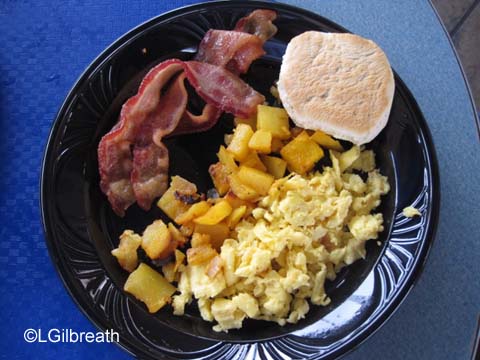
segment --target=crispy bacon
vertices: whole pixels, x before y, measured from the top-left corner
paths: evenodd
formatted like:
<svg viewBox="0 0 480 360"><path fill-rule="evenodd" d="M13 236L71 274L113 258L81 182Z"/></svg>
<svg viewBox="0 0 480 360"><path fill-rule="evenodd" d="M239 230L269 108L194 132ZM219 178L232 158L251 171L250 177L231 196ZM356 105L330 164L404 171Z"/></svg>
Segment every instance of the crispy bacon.
<svg viewBox="0 0 480 360"><path fill-rule="evenodd" d="M247 33L252 34L260 38L264 42L266 41L275 35L277 31L277 27L272 23L276 18L277 15L275 11L271 10L263 9L259 9L254 11L247 16L240 19L237 23L234 31L238 31Z"/></svg>
<svg viewBox="0 0 480 360"><path fill-rule="evenodd" d="M248 69L252 61L264 55L263 42L259 37L246 33L236 31L214 30L209 30L205 35L200 44L194 60L224 67L236 74L245 73Z"/></svg>
<svg viewBox="0 0 480 360"><path fill-rule="evenodd" d="M189 81L196 91L206 102L234 115L245 118L255 113L257 105L264 103L265 97L257 92L235 75L222 67L195 61L188 61L185 70L186 74Z"/></svg>
<svg viewBox="0 0 480 360"><path fill-rule="evenodd" d="M138 131L144 122L157 107L160 101L160 91L171 78L183 68L179 60L170 60L162 63L151 70L142 81L137 94L131 98L123 105L118 122L111 131L102 138L99 144L98 153L100 179L100 187L107 196L112 208L118 215L123 216L125 210L136 201L130 178L133 167L131 147L138 135Z"/></svg>
<svg viewBox="0 0 480 360"><path fill-rule="evenodd" d="M269 39L274 36L277 31L276 27L272 22L276 17L276 11L263 10L256 10L247 16L240 19L237 23L234 31L216 30L210 30L206 33L199 46L195 60L224 67L236 74L246 73L252 62L265 54L263 48L263 44Z"/></svg>
<svg viewBox="0 0 480 360"><path fill-rule="evenodd" d="M168 60L154 67L143 79L138 92L123 105L118 122L109 133L101 139L98 150L100 185L116 213L122 217L126 209L135 201L144 209L148 210L154 198L161 195L167 187L168 173L168 151L161 140L167 136L207 130L214 125L224 110L240 117L248 117L256 111L256 106L264 101L264 97L241 80L236 75L247 71L252 61L265 54L262 48L264 42L275 33L276 29L271 22L276 16L275 12L268 10L259 10L238 21L235 31L210 30L199 46L199 52L194 61L183 62L177 59ZM194 89L207 103L200 115L194 115L187 110L188 95L184 83L186 78Z"/></svg>
<svg viewBox="0 0 480 360"><path fill-rule="evenodd" d="M148 116L141 126L137 134L135 146L133 152L133 168L131 174L131 182L136 200L140 207L145 210L149 209L153 200L165 192L168 182L168 167L169 161L167 148L162 144L162 138L166 135L170 134L177 126L186 108L188 97L184 84L185 78L185 74L181 73L160 99L157 109Z"/></svg>
<svg viewBox="0 0 480 360"><path fill-rule="evenodd" d="M206 131L215 125L222 112L223 111L210 104L206 104L203 109L202 113L199 115L194 115L187 110L183 115L181 120L178 125L175 129L171 136Z"/></svg>

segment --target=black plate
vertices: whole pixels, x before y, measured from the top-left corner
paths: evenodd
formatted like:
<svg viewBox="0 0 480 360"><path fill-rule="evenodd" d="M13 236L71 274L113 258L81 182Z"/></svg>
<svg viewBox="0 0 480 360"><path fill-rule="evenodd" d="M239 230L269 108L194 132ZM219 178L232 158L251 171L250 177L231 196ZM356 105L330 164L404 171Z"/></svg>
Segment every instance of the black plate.
<svg viewBox="0 0 480 360"><path fill-rule="evenodd" d="M296 324L282 327L270 322L247 321L243 329L222 333L213 332L211 324L202 320L193 305L184 317L173 316L171 307L167 307L154 315L149 314L141 303L121 290L127 276L109 253L118 243L118 236L126 228L142 231L145 226L163 214L157 208L145 213L134 205L123 219L114 215L99 188L96 154L99 139L115 124L123 101L136 92L140 79L154 65L167 58L191 59L204 33L210 28L231 29L239 18L257 8L277 9L279 17L275 22L279 29L277 35L266 44L267 55L253 64L245 80L264 94L277 78L281 59L288 41L294 36L308 30L343 32L347 30L318 15L295 7L267 2L226 1L195 5L170 12L148 21L125 35L106 50L93 62L72 89L59 112L50 135L44 159L41 190L42 212L47 242L50 254L67 289L83 312L101 329L114 329L120 333L120 345L142 358L229 358L236 354L240 358L255 354L259 357L330 358L343 353L362 341L382 324L394 311L406 295L418 276L432 242L438 217L439 199L439 180L433 145L424 119L414 99L404 84L396 76L396 91L389 122L383 133L369 145L375 150L380 171L389 177L392 190L383 200L381 210L385 220L385 230L381 235L382 246L378 246L375 241L368 242L366 259L358 261L340 273L335 281L327 284L327 291L333 301L326 307L313 306L305 319ZM210 132L180 137L168 141L171 157L171 174L180 174L197 183L202 191L212 186L206 169L215 159L215 152L232 125L231 117L225 116ZM421 209L422 217L410 219L403 216L400 210L409 204Z"/></svg>

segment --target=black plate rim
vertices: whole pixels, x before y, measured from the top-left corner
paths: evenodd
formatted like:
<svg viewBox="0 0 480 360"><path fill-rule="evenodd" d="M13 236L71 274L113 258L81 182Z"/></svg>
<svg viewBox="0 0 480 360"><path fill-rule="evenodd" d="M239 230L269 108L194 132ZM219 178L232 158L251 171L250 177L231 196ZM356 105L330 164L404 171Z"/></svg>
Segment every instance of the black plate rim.
<svg viewBox="0 0 480 360"><path fill-rule="evenodd" d="M99 54L85 69L77 79L62 103L54 119L51 130L44 148L44 155L42 159L39 186L40 196L39 203L45 240L50 258L60 279L72 300L89 321L97 328L102 331L108 330L101 325L101 320L88 304L81 304L81 298L74 293L77 286L63 269L64 264L57 247L52 239L52 231L47 219L48 215L46 180L46 176L49 157L52 151L51 145L58 133L62 117L68 110L71 101L80 86L99 65L104 61L105 57L113 55L119 46L126 41L134 39L141 31L157 22L203 8L208 8L222 6L227 7L233 5L246 5L245 1L239 0L218 0L183 6L160 14L149 19L129 30L114 41ZM429 239L422 246L404 286L386 309L361 332L327 356L342 356L352 351L380 329L394 314L418 281L427 261L434 241L438 226L441 199L440 190L440 180L437 157L431 132L417 102L405 84L394 71L395 81L400 83L409 98L412 112L419 114L420 121L418 125L422 132L422 138L425 143L426 159L430 169L429 180L431 184L431 196L429 202L431 209L430 215L425 225L427 232L424 239ZM250 0L247 5L273 9L281 9L311 16L312 14L324 23L341 31L350 32L350 31L330 20L314 12L295 6L282 3L257 0ZM131 355L135 357L135 345L126 339L122 338L116 344Z"/></svg>

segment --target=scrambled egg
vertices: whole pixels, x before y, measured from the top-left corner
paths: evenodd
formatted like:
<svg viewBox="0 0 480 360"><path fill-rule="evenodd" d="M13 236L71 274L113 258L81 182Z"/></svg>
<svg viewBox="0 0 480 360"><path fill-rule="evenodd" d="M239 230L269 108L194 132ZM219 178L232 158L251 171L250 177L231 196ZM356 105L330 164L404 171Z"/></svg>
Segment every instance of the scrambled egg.
<svg viewBox="0 0 480 360"><path fill-rule="evenodd" d="M415 216L421 216L421 213L417 208L410 206L406 207L405 207L402 212L405 217L411 218Z"/></svg>
<svg viewBox="0 0 480 360"><path fill-rule="evenodd" d="M365 241L376 238L383 229L382 213L371 213L380 203L380 197L388 192L390 188L387 179L375 169L374 155L372 151L363 151L358 161L342 172L339 164L339 154L331 151L332 167L325 167L322 172L317 172L304 176L293 174L275 181L266 197L261 200L251 216L239 223L235 228L232 236L223 243L220 254L223 264L222 270L213 279L207 275L205 265L187 265L181 269L178 287L180 294L173 297L174 314L183 315L185 305L196 297L202 319L215 322L214 331L225 331L241 327L244 319L249 318L273 321L281 325L295 323L304 317L309 310L309 303L326 306L331 300L325 292L324 286L326 279L333 280L341 269L366 255ZM351 169L360 170L368 174L365 180Z"/></svg>

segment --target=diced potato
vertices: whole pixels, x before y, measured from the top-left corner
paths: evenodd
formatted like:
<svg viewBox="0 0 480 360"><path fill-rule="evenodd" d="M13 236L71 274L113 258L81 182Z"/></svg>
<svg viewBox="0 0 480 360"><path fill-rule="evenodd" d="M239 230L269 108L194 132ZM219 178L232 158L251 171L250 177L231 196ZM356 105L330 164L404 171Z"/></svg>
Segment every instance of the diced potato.
<svg viewBox="0 0 480 360"><path fill-rule="evenodd" d="M179 230L180 230L181 234L187 237L191 236L194 230L194 225L193 221L182 225L181 226Z"/></svg>
<svg viewBox="0 0 480 360"><path fill-rule="evenodd" d="M182 246L186 243L187 239L186 238L179 229L177 229L173 223L168 223L168 228L172 238L175 242L181 246Z"/></svg>
<svg viewBox="0 0 480 360"><path fill-rule="evenodd" d="M128 272L132 272L137 267L138 263L138 259L137 250L142 242L142 238L131 230L125 230L120 236L120 242L118 248L111 251L111 254L116 257L121 267Z"/></svg>
<svg viewBox="0 0 480 360"><path fill-rule="evenodd" d="M210 235L196 232L194 232L191 239L191 247L196 247L204 245L208 245L211 244Z"/></svg>
<svg viewBox="0 0 480 360"><path fill-rule="evenodd" d="M209 173L212 179L215 188L220 196L224 195L229 189L228 176L231 172L221 163L220 162L210 165L209 169Z"/></svg>
<svg viewBox="0 0 480 360"><path fill-rule="evenodd" d="M342 172L353 164L360 156L360 147L356 146L352 146L352 148L340 154L339 159L339 163L341 173Z"/></svg>
<svg viewBox="0 0 480 360"><path fill-rule="evenodd" d="M165 279L170 283L172 283L175 279L175 275L176 273L174 269L175 265L175 263L173 262L169 262L169 263L162 266L162 272Z"/></svg>
<svg viewBox="0 0 480 360"><path fill-rule="evenodd" d="M270 174L260 171L256 169L244 166L241 166L237 174L240 181L247 186L255 190L258 194L262 195L266 195L271 186L274 181L274 177Z"/></svg>
<svg viewBox="0 0 480 360"><path fill-rule="evenodd" d="M222 200L217 203L213 206L205 213L201 216L194 219L195 224L213 225L217 224L227 217L232 212L232 208L230 204L226 200Z"/></svg>
<svg viewBox="0 0 480 360"><path fill-rule="evenodd" d="M224 240L230 235L230 230L228 226L225 222L223 222L213 225L195 224L195 233L207 234L210 235L210 241L212 245L215 249L219 250Z"/></svg>
<svg viewBox="0 0 480 360"><path fill-rule="evenodd" d="M246 213L247 207L246 205L243 205L239 207L234 209L230 215L226 220L227 224L231 229L234 228Z"/></svg>
<svg viewBox="0 0 480 360"><path fill-rule="evenodd" d="M211 205L206 201L200 201L200 202L193 204L187 211L175 218L175 222L182 225L187 223L198 217L203 215L204 214L210 209Z"/></svg>
<svg viewBox="0 0 480 360"><path fill-rule="evenodd" d="M276 138L272 138L271 148L271 152L275 153L279 153L282 148L283 148L284 144L284 142L280 139Z"/></svg>
<svg viewBox="0 0 480 360"><path fill-rule="evenodd" d="M237 197L243 200L247 200L254 201L258 199L259 195L259 193L249 186L245 185L239 178L237 174L231 174L228 179L231 190Z"/></svg>
<svg viewBox="0 0 480 360"><path fill-rule="evenodd" d="M225 134L224 137L224 143L228 146L230 144L233 137L233 134Z"/></svg>
<svg viewBox="0 0 480 360"><path fill-rule="evenodd" d="M137 269L130 274L124 286L124 290L134 296L139 300L145 303L150 313L154 313L171 301L171 297L176 290L176 288L172 285L160 274L146 264L142 263Z"/></svg>
<svg viewBox="0 0 480 360"><path fill-rule="evenodd" d="M183 264L186 255L177 249L174 251L175 261L170 262L162 267L162 271L164 276L168 282L172 282L176 280L178 281L176 278L177 272L182 264Z"/></svg>
<svg viewBox="0 0 480 360"><path fill-rule="evenodd" d="M198 265L206 262L210 260L214 257L218 255L217 251L209 244L207 245L201 245L197 247L192 247L187 250L187 258L188 264L193 265Z"/></svg>
<svg viewBox="0 0 480 360"><path fill-rule="evenodd" d="M289 170L302 175L306 173L312 169L317 161L318 161L324 156L324 152L317 143L310 139L308 133L304 131L294 139L284 146L280 152L281 156L287 163Z"/></svg>
<svg viewBox="0 0 480 360"><path fill-rule="evenodd" d="M169 255L173 250L169 251L171 246L171 236L170 232L168 228L162 220L155 220L152 224L148 225L143 234L141 247L144 249L147 255L151 259L160 259L165 257Z"/></svg>
<svg viewBox="0 0 480 360"><path fill-rule="evenodd" d="M234 209L242 206L253 207L255 203L249 202L251 201L241 199L237 196L231 191L230 191L224 196L223 200L224 199L229 202L229 203Z"/></svg>
<svg viewBox="0 0 480 360"><path fill-rule="evenodd" d="M187 211L189 207L189 205L179 200L175 197L175 192L176 190L170 187L162 196L158 201L157 205L169 218L173 220L181 214Z"/></svg>
<svg viewBox="0 0 480 360"><path fill-rule="evenodd" d="M234 158L238 161L242 161L247 155L249 151L248 145L249 141L253 134L253 130L249 125L243 124L239 124L236 128L232 139L230 143L226 149L233 154Z"/></svg>
<svg viewBox="0 0 480 360"><path fill-rule="evenodd" d="M195 195L197 190L195 185L178 176L173 176L171 182L170 186L167 190L158 201L157 205L169 218L173 220L181 214L187 211L190 205L180 200L175 194L177 192L187 195Z"/></svg>
<svg viewBox="0 0 480 360"><path fill-rule="evenodd" d="M321 131L317 130L309 137L313 140L320 145L326 148L337 151L341 152L344 150L342 146L339 141L334 139L329 135Z"/></svg>
<svg viewBox="0 0 480 360"><path fill-rule="evenodd" d="M220 162L221 163L226 167L228 171L233 172L237 171L239 169L238 168L237 164L236 164L232 153L228 152L224 146L220 146L219 153L218 151L217 156Z"/></svg>
<svg viewBox="0 0 480 360"><path fill-rule="evenodd" d="M258 129L252 136L248 144L249 148L258 152L261 153L267 154L271 152L272 135L271 132L263 129Z"/></svg>
<svg viewBox="0 0 480 360"><path fill-rule="evenodd" d="M240 161L240 165L242 165L250 167L255 168L261 171L265 171L267 170L265 166L261 160L260 159L258 155L255 151L250 151L246 158L241 162Z"/></svg>
<svg viewBox="0 0 480 360"><path fill-rule="evenodd" d="M271 133L274 138L282 139L286 139L290 137L289 122L288 115L285 109L263 105L258 105L257 110L257 129L265 130Z"/></svg>
<svg viewBox="0 0 480 360"><path fill-rule="evenodd" d="M185 258L186 257L184 253L177 249L176 249L174 253L175 257L175 265L174 269L176 272L179 268L181 264L182 265Z"/></svg>
<svg viewBox="0 0 480 360"><path fill-rule="evenodd" d="M275 180L283 177L285 173L287 165L286 161L280 158L272 156L264 155L260 158L265 165L267 169L268 173L269 173L274 176Z"/></svg>
<svg viewBox="0 0 480 360"><path fill-rule="evenodd" d="M171 180L171 182L170 186L180 193L193 195L197 193L197 188L195 184L185 179L180 176L173 176Z"/></svg>
<svg viewBox="0 0 480 360"><path fill-rule="evenodd" d="M256 128L257 119L256 115L254 115L251 117L246 119L235 117L234 120L234 125L237 126L240 124L245 124L249 125L255 132Z"/></svg>

